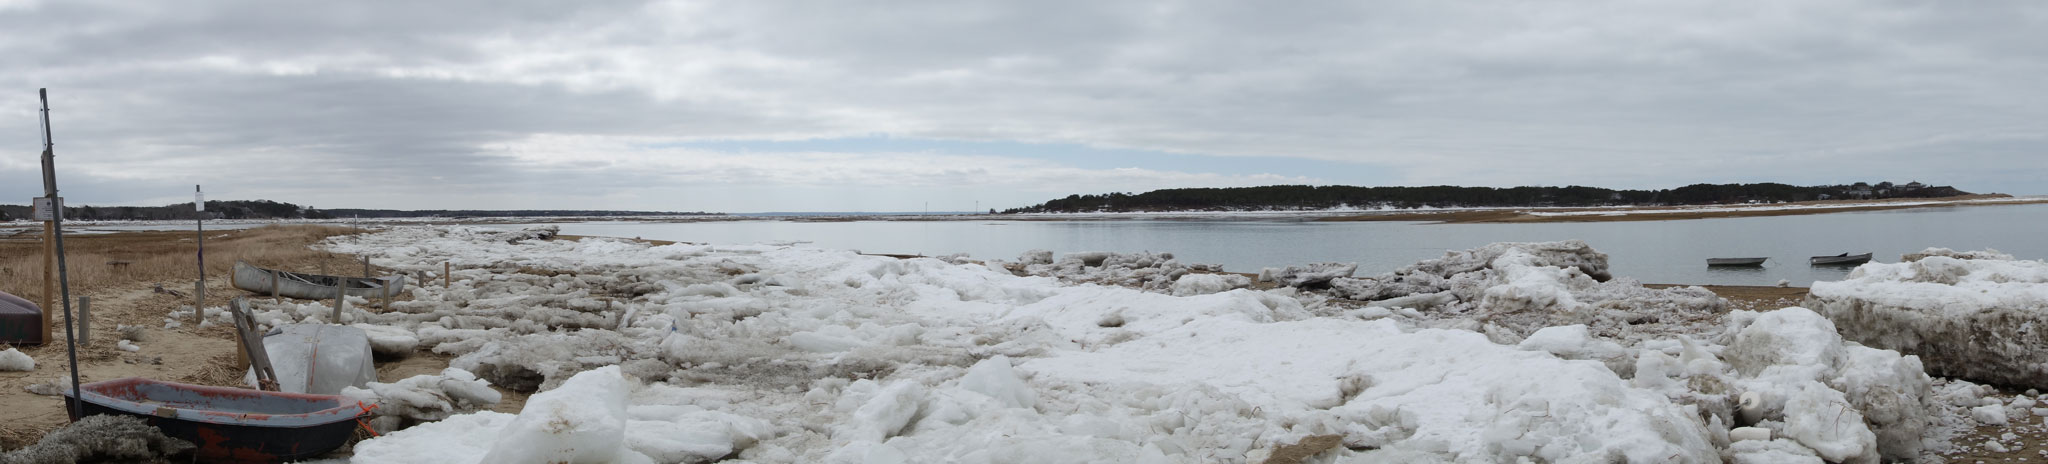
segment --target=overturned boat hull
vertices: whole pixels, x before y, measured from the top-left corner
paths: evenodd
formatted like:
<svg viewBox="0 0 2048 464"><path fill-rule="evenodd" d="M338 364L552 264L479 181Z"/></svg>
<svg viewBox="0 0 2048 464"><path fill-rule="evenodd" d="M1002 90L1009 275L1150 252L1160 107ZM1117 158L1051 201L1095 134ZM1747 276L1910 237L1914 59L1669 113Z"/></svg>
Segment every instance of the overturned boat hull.
<svg viewBox="0 0 2048 464"><path fill-rule="evenodd" d="M336 297L336 286L339 281L343 294L369 299L396 297L404 288L406 278L402 275L372 278L345 277L299 273L258 268L239 261L234 266L233 283L237 288L263 295L275 294L279 296L302 299L332 299Z"/></svg>
<svg viewBox="0 0 2048 464"><path fill-rule="evenodd" d="M301 460L325 454L343 445L352 436L358 424L354 421L364 410L358 401L339 396L287 393L173 383L140 378L127 378L81 385L84 415L123 415L141 418L170 437L185 440L197 446L193 457L200 462L271 463ZM65 389L67 411L80 400Z"/></svg>

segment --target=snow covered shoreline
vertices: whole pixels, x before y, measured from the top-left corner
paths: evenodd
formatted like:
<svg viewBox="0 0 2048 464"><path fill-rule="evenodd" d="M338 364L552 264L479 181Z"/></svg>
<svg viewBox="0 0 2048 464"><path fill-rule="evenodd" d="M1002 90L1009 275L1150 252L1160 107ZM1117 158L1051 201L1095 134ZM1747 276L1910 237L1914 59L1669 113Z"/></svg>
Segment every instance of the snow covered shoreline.
<svg viewBox="0 0 2048 464"><path fill-rule="evenodd" d="M1640 462L1869 462L1938 457L1984 399L1983 388L1927 377L1918 358L1845 342L1828 319L1806 309L1728 312L1719 299L1696 287L1653 290L1605 273L1605 256L1583 243L1494 244L1379 276L1350 278L1350 269L1323 267L1269 273L1296 285L1262 291L1163 254L1027 254L1013 262L889 258L807 247L652 245L624 240L514 240L504 231L459 227L407 227L333 240L329 247L402 272L438 272L445 261L457 267L453 287L423 286L386 314L352 310L343 320L371 328L373 342L458 356L451 365L499 386L542 391L521 414L454 413L356 445L355 462L498 462L506 456L585 457L595 462L703 462L728 458L759 462L1258 462L1277 448L1324 435L1341 437L1317 462L1459 462L1621 460ZM258 303L258 321L320 322L326 306Z"/></svg>

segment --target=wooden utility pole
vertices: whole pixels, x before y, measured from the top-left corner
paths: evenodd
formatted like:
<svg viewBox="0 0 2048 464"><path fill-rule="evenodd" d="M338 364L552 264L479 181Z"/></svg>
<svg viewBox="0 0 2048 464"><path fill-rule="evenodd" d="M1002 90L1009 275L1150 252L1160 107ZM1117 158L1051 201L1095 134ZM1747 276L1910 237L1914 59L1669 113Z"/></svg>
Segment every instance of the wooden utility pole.
<svg viewBox="0 0 2048 464"><path fill-rule="evenodd" d="M46 344L52 341L51 333L55 323L55 315L57 288L57 271L55 261L56 250L55 237L55 226L53 221L44 221L44 233L43 237L44 251L43 255L44 285L40 301L42 313L41 326L38 337L42 343Z"/></svg>
<svg viewBox="0 0 2048 464"><path fill-rule="evenodd" d="M195 316L202 320L204 319L205 283L203 219L205 215L205 206L201 189L199 185L195 185L195 220L196 242L198 249L197 256L198 268L198 282L195 289Z"/></svg>

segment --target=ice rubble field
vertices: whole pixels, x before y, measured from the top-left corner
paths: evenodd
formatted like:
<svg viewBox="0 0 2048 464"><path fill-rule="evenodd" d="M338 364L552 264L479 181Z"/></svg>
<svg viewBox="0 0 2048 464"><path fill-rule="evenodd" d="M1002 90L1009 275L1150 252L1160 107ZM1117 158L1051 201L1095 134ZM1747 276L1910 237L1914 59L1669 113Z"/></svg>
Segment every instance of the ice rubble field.
<svg viewBox="0 0 2048 464"><path fill-rule="evenodd" d="M650 245L612 239L554 240L466 227L409 227L334 239L328 246L404 272L438 272L446 261L457 268L451 288L428 284L384 314L351 309L342 320L367 330L378 353L398 356L421 349L456 356L447 372L349 390L348 395L379 403L379 428L400 430L355 445L354 462L823 462L846 463L1260 462L1278 449L1317 436L1340 436L1342 445L1317 455L1312 462L1819 462L1938 461L1956 430L2029 413L2033 401L2004 403L1973 383L1929 378L1919 358L1844 341L1831 320L1804 308L1723 312L1725 303L1702 288L1646 289L1626 278L1608 279L1605 256L1579 241L1489 245L1373 277L1355 278L1340 264L1269 270L1263 276L1295 286L1253 291L1250 279L1179 262L1164 254L1028 253L1013 262L890 258L806 247ZM263 302L256 319L272 324L324 321L330 307ZM467 412L499 400L486 384L536 393L518 414Z"/></svg>

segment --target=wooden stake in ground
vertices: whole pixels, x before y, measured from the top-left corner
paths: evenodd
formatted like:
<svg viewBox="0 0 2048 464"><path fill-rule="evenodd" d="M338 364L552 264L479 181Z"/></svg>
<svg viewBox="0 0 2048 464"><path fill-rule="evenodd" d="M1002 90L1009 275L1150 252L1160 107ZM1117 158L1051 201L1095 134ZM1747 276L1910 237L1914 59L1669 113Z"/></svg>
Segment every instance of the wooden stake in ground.
<svg viewBox="0 0 2048 464"><path fill-rule="evenodd" d="M90 344L90 302L91 300L89 296L80 296L79 300L78 319L79 317L77 344L82 346Z"/></svg>
<svg viewBox="0 0 2048 464"><path fill-rule="evenodd" d="M448 262L444 262L444 289L449 288L452 281L452 265Z"/></svg>
<svg viewBox="0 0 2048 464"><path fill-rule="evenodd" d="M52 341L51 333L54 325L54 299L57 293L57 271L55 263L55 226L53 221L45 221L43 241L44 245L44 286L41 298L41 326L39 333L40 343L46 344Z"/></svg>
<svg viewBox="0 0 2048 464"><path fill-rule="evenodd" d="M202 192L199 185L195 185L195 224L197 251L198 284L195 293L195 316L203 320L204 297L205 287L204 242L203 221L205 214L205 205Z"/></svg>
<svg viewBox="0 0 2048 464"><path fill-rule="evenodd" d="M333 276L336 282L335 289L336 293L334 301L332 322L335 324L342 324L341 319L345 302L345 277Z"/></svg>
<svg viewBox="0 0 2048 464"><path fill-rule="evenodd" d="M279 290L280 284L279 276L280 277L279 271L272 269L274 270L269 270L270 278L270 293L273 299L273 303L280 303L281 301Z"/></svg>

